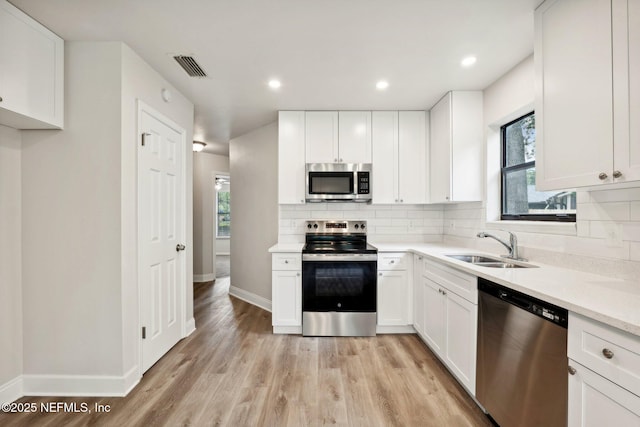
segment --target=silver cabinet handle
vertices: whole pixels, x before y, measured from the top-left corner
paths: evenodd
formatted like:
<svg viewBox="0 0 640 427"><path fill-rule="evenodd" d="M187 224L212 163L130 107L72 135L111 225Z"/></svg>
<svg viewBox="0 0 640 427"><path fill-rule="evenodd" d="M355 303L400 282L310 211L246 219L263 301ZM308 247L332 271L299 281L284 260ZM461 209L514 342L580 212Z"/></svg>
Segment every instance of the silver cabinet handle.
<svg viewBox="0 0 640 427"><path fill-rule="evenodd" d="M287 264L290 262L288 260L284 260L284 263Z"/></svg>
<svg viewBox="0 0 640 427"><path fill-rule="evenodd" d="M177 252L182 251L186 249L185 245L179 244L176 245L176 250Z"/></svg>
<svg viewBox="0 0 640 427"><path fill-rule="evenodd" d="M395 199L395 201L397 204L399 200L397 199Z"/></svg>
<svg viewBox="0 0 640 427"><path fill-rule="evenodd" d="M400 202L403 203L403 199L400 199Z"/></svg>
<svg viewBox="0 0 640 427"><path fill-rule="evenodd" d="M340 157L339 162L343 162L343 159L341 158Z"/></svg>
<svg viewBox="0 0 640 427"><path fill-rule="evenodd" d="M395 262L395 260L390 260L390 264L394 264Z"/></svg>
<svg viewBox="0 0 640 427"><path fill-rule="evenodd" d="M382 276L384 274L380 272L379 275L380 276Z"/></svg>
<svg viewBox="0 0 640 427"><path fill-rule="evenodd" d="M297 274L296 272L296 276L298 276L298 277L302 274L298 272Z"/></svg>
<svg viewBox="0 0 640 427"><path fill-rule="evenodd" d="M605 180L609 177L608 176L606 173L602 172L598 175L598 178L601 180Z"/></svg>
<svg viewBox="0 0 640 427"><path fill-rule="evenodd" d="M613 177L616 178L620 178L622 176L622 172L618 170L614 170L613 173Z"/></svg>
<svg viewBox="0 0 640 427"><path fill-rule="evenodd" d="M602 351L603 356L608 359L612 359L614 356L614 352L607 348L604 348Z"/></svg>
<svg viewBox="0 0 640 427"><path fill-rule="evenodd" d="M338 159L336 158L334 158L334 163L337 163L338 161Z"/></svg>
<svg viewBox="0 0 640 427"><path fill-rule="evenodd" d="M4 101L3 100L3 99L0 95L0 102Z"/></svg>
<svg viewBox="0 0 640 427"><path fill-rule="evenodd" d="M568 371L570 375L575 375L577 371L576 370L576 369L571 366L568 366Z"/></svg>

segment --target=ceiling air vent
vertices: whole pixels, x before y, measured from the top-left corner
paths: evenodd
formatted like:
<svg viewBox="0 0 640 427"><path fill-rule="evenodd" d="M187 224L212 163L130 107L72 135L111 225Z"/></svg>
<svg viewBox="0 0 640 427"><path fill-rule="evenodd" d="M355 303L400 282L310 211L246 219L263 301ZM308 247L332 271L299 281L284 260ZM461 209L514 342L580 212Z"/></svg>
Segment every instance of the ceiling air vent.
<svg viewBox="0 0 640 427"><path fill-rule="evenodd" d="M173 57L189 76L194 77L206 77L207 75L205 72L195 60L193 57L184 55L177 55Z"/></svg>

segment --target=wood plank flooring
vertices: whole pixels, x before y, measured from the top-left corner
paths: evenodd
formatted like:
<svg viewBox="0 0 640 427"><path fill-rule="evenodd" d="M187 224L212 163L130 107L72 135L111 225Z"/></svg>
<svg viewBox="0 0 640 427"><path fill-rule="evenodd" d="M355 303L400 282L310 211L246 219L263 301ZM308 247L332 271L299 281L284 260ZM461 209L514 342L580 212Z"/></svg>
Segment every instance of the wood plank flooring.
<svg viewBox="0 0 640 427"><path fill-rule="evenodd" d="M359 426L488 426L492 425L471 399L421 341L414 335L380 335L374 338L311 338L271 334L271 314L228 295L229 278L223 278L214 283L196 284L194 305L197 331L180 342L145 374L139 385L125 398L95 398L25 397L18 402L33 403L49 402L86 403L92 410L95 404L110 405L110 413L66 413L0 414L0 426L317 426L326 425Z"/></svg>

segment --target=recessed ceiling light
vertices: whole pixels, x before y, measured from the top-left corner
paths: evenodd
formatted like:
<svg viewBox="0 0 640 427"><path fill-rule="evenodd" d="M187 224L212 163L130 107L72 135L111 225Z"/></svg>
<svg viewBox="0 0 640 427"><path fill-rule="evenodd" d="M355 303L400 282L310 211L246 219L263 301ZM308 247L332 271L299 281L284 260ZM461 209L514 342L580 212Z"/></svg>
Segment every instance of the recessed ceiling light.
<svg viewBox="0 0 640 427"><path fill-rule="evenodd" d="M475 64L477 60L478 59L474 56L469 56L462 59L461 64L464 67L469 67Z"/></svg>
<svg viewBox="0 0 640 427"><path fill-rule="evenodd" d="M279 80L273 79L268 82L268 86L273 89L277 89L281 87L281 83Z"/></svg>
<svg viewBox="0 0 640 427"><path fill-rule="evenodd" d="M383 80L376 82L376 88L379 90L384 90L388 88L389 87L389 83L387 81Z"/></svg>

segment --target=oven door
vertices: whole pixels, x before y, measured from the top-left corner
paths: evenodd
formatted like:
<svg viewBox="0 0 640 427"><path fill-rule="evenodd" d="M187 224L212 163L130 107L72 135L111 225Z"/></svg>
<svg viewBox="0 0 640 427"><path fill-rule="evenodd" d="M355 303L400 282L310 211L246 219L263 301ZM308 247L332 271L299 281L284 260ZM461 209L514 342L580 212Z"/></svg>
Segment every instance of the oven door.
<svg viewBox="0 0 640 427"><path fill-rule="evenodd" d="M302 270L303 293L302 310L308 312L327 312L331 311L344 312L376 312L377 264L377 255L373 254L334 255L316 254L303 254Z"/></svg>

